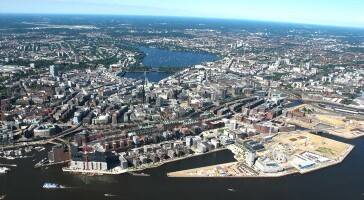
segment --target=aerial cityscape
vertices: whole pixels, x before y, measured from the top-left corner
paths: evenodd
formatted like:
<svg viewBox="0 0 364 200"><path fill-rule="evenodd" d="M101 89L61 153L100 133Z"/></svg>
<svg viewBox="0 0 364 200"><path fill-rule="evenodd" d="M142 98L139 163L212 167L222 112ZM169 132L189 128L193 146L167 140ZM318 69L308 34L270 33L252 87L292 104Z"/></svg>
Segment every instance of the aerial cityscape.
<svg viewBox="0 0 364 200"><path fill-rule="evenodd" d="M0 11L0 52L0 199L203 199L364 199L364 158L364 24L344 26L321 22L310 24L299 21L284 22L235 19L190 17L175 15L128 15L56 12L40 14ZM3 6L10 6L4 1Z"/></svg>

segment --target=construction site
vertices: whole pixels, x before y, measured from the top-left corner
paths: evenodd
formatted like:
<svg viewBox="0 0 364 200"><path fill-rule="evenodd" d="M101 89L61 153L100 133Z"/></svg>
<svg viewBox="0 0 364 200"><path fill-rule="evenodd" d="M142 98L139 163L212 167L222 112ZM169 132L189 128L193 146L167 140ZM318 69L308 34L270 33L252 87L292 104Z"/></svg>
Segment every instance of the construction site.
<svg viewBox="0 0 364 200"><path fill-rule="evenodd" d="M254 142L250 141L245 141L242 145L238 143L233 144L228 147L235 155L240 154L234 158L239 158L237 162L223 164L175 172L166 174L170 177L278 177L296 173L306 173L337 164L342 162L346 156L350 153L354 146L307 132L300 133L278 134L267 140L256 138ZM246 147L253 144L260 147L256 150L252 150Z"/></svg>
<svg viewBox="0 0 364 200"><path fill-rule="evenodd" d="M364 121L344 113L340 113L332 111L315 106L304 104L297 106L292 108L282 116L276 119L277 121L289 123L303 128L312 130L313 132L317 131L321 131L329 134L338 136L343 138L352 139L364 136Z"/></svg>

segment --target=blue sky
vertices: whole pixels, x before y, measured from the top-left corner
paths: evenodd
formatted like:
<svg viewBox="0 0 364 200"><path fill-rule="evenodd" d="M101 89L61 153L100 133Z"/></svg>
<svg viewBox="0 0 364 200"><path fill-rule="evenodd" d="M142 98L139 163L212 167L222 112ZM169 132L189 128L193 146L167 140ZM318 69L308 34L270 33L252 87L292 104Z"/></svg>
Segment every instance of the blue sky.
<svg viewBox="0 0 364 200"><path fill-rule="evenodd" d="M46 13L69 14L106 14L129 15L142 15L171 16L221 18L248 19L289 22L343 26L364 27L364 0L0 0L0 13Z"/></svg>

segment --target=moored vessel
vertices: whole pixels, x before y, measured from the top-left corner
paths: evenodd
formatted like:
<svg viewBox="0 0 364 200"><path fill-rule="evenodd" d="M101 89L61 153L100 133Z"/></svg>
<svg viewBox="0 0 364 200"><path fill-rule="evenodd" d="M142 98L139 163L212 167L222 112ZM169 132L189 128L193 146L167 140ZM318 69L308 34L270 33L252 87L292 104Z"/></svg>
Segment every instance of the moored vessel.
<svg viewBox="0 0 364 200"><path fill-rule="evenodd" d="M0 167L0 173L6 173L10 172L10 169L5 167Z"/></svg>

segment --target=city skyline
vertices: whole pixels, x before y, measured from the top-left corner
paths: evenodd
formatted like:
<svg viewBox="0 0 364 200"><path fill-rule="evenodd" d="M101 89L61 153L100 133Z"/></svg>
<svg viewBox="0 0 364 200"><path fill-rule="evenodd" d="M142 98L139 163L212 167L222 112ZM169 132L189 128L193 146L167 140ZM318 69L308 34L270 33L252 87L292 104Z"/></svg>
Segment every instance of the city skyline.
<svg viewBox="0 0 364 200"><path fill-rule="evenodd" d="M223 3L217 0L209 1L205 0L195 1L190 0L174 2L163 0L158 0L151 2L143 0L127 1L110 0L106 2L101 2L94 0L36 0L32 1L20 0L9 1L5 0L0 3L0 13L22 13L45 14L86 14L119 15L135 15L158 16L193 17L213 18L238 19L285 22L339 26L360 27L364 27L364 16L361 11L364 6L364 2L357 0L351 0L347 1L341 0L329 1L325 0L319 2L311 0L305 1L297 1L279 0L267 2L263 0L251 1L253 0L227 0Z"/></svg>

